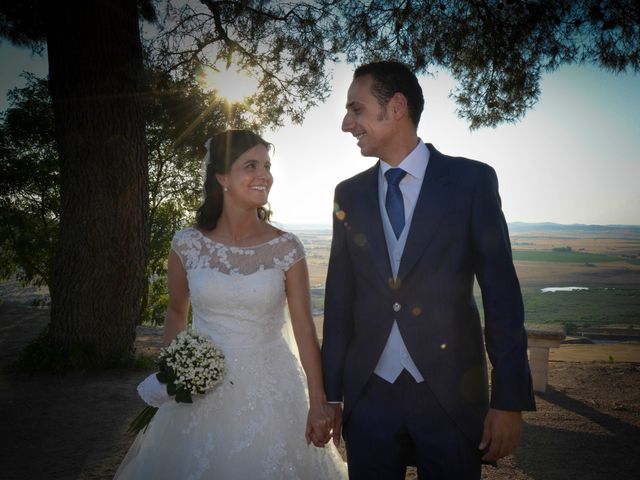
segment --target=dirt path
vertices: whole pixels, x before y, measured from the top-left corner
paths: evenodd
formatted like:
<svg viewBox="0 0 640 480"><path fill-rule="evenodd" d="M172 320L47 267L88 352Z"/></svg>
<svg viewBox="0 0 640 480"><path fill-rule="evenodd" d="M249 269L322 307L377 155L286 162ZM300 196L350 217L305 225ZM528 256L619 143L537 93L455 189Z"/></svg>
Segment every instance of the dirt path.
<svg viewBox="0 0 640 480"><path fill-rule="evenodd" d="M636 480L640 469L640 362L619 362L624 358L638 359L640 345L621 345L630 357L615 352L609 353L615 361L591 362L601 354L597 348L589 352L590 345L570 345L572 354L563 358L563 347L552 353L549 378L550 388L544 395L537 395L538 412L526 414L523 442L516 454L501 461L498 469L486 466L482 478L492 480L597 479ZM149 372L114 371L99 373L21 378L8 377L2 369L0 381L0 477L7 480L20 479L111 479L133 438L126 433L126 426L143 405L135 391L136 384ZM3 305L0 309L0 368L10 362L48 321L48 311ZM152 348L159 339L153 329L138 332L138 348ZM411 472L406 478L416 478Z"/></svg>

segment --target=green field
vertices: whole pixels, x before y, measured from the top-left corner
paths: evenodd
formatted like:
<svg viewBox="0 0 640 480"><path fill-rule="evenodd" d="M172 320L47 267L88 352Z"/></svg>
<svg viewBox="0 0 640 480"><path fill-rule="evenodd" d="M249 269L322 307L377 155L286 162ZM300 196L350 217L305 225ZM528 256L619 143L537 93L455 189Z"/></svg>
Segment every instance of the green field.
<svg viewBox="0 0 640 480"><path fill-rule="evenodd" d="M614 287L592 287L588 290L565 292L552 292L542 293L539 288L523 288L522 292L525 309L525 322L529 324L548 324L563 325L569 333L577 328L597 326L614 325L632 326L640 327L640 286L618 285ZM313 307L322 311L324 298L320 295L313 295L312 300ZM482 303L479 292L476 292L476 300L480 308L481 316L483 316Z"/></svg>
<svg viewBox="0 0 640 480"><path fill-rule="evenodd" d="M527 250L513 250L513 257L514 261L529 261L550 262L573 263L594 263L611 262L623 260L633 264L633 259L609 255L595 254L580 252L549 251Z"/></svg>
<svg viewBox="0 0 640 480"><path fill-rule="evenodd" d="M640 326L640 286L622 286L618 285L614 287L596 287L586 290L567 292L553 292L541 293L539 289L525 289L523 292L526 323L545 323L562 324L568 328L617 324Z"/></svg>
<svg viewBox="0 0 640 480"><path fill-rule="evenodd" d="M640 286L630 285L617 285L613 287L591 287L587 290L564 292L552 292L542 293L539 288L524 288L522 291L525 308L525 324L548 324L563 325L569 333L576 328L611 325L640 326ZM480 306L482 301L476 293L476 300Z"/></svg>

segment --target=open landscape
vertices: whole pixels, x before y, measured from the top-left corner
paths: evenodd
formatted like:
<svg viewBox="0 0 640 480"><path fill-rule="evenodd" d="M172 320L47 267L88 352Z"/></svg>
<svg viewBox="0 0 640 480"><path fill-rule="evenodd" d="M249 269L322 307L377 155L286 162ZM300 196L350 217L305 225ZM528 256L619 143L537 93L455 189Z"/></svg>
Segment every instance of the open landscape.
<svg viewBox="0 0 640 480"><path fill-rule="evenodd" d="M564 226L528 226L524 224L511 225L511 236L515 262L524 295L527 322L563 324L570 329L597 326L640 327L640 227ZM541 293L542 288L564 286L585 287L589 290Z"/></svg>
<svg viewBox="0 0 640 480"><path fill-rule="evenodd" d="M515 261L524 294L527 324L564 326L569 334L565 343L550 351L549 382L547 392L536 394L538 412L526 412L522 444L515 454L499 461L499 468L483 467L483 480L635 479L640 468L640 344L640 230L636 227L571 227L564 230L531 227L527 229L516 225L511 234ZM98 373L79 372L62 376L15 376L6 368L48 322L48 307L33 308L32 304L46 304L46 290L21 287L14 282L5 282L0 287L0 372L0 462L3 479L110 479L134 438L126 432L128 424L144 405L135 392L136 384L151 372L147 369L110 371ZM321 328L324 287L331 235L329 230L296 230L307 250L316 323ZM137 352L154 357L160 345L160 327L139 326L136 344ZM581 287L585 289L542 293L542 288ZM410 469L406 479L416 479L416 473Z"/></svg>
<svg viewBox="0 0 640 480"><path fill-rule="evenodd" d="M510 225L514 261L521 285L525 306L525 317L528 324L561 325L567 329L567 333L580 335L584 329L591 328L592 337L597 334L592 327L606 327L628 337L640 334L640 227L630 226L597 226L541 224L516 224ZM317 229L296 232L300 237L307 251L311 281L314 312L317 318L322 315L324 289L331 237L330 230ZM585 287L581 290L546 292L541 290L553 287ZM480 290L476 288L476 301L481 305Z"/></svg>

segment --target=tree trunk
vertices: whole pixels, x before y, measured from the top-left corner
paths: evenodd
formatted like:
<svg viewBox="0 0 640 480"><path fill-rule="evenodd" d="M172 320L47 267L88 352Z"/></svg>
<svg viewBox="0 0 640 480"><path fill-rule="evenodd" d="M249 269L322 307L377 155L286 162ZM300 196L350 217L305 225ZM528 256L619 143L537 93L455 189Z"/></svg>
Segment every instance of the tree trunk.
<svg viewBox="0 0 640 480"><path fill-rule="evenodd" d="M61 157L61 200L60 235L54 262L50 335L53 342L71 351L80 348L101 365L111 365L130 353L133 344L145 273L148 238L147 226L148 208L148 175L144 129L143 86L143 61L136 2L131 0L92 0L85 1L45 2L50 85L55 117L56 137Z"/></svg>

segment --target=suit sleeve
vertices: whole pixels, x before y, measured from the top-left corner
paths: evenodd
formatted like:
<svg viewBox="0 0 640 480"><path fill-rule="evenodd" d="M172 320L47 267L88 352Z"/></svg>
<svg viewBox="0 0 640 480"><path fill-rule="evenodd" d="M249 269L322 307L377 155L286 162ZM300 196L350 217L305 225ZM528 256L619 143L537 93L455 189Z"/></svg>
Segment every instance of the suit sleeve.
<svg viewBox="0 0 640 480"><path fill-rule="evenodd" d="M348 212L342 211L338 186L335 193L333 223L333 231L325 294L322 357L323 374L325 389L328 401L335 402L343 400L343 377L345 360L353 329L354 273L347 245Z"/></svg>
<svg viewBox="0 0 640 480"><path fill-rule="evenodd" d="M508 230L501 207L501 202L498 191L498 181L495 172L491 167L483 166L480 171L475 188L472 211L472 242L475 274L481 289L483 302L485 323L485 339L488 356L492 365L491 384L491 408L514 411L535 410L535 402L532 391L531 378L527 355L527 337L524 325L524 309L520 287L513 263Z"/></svg>

